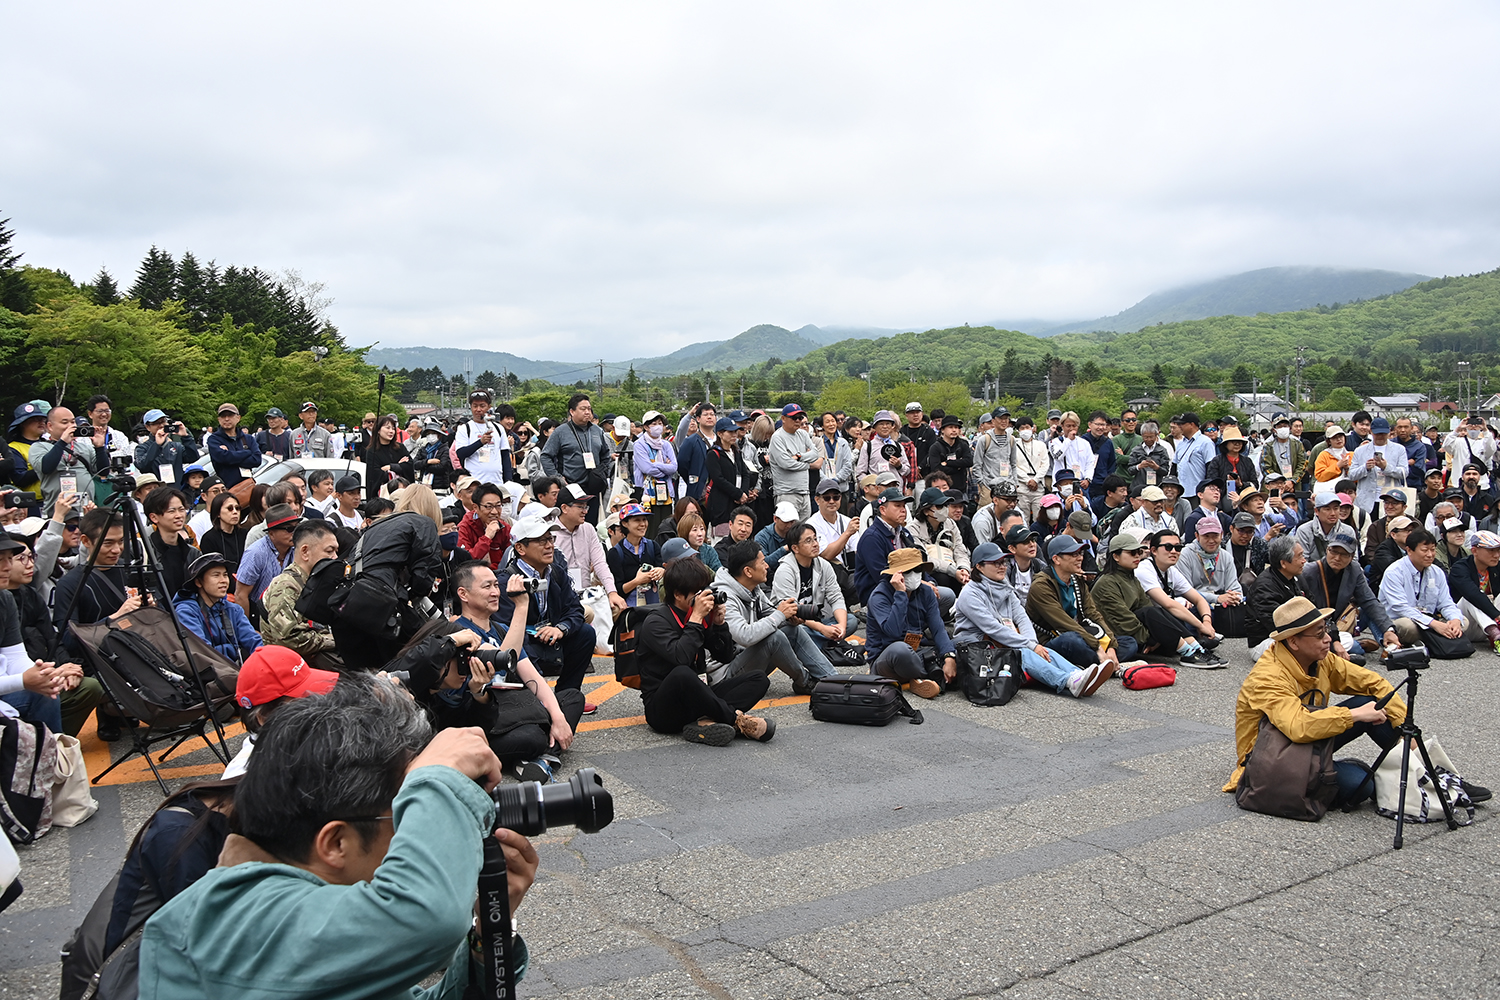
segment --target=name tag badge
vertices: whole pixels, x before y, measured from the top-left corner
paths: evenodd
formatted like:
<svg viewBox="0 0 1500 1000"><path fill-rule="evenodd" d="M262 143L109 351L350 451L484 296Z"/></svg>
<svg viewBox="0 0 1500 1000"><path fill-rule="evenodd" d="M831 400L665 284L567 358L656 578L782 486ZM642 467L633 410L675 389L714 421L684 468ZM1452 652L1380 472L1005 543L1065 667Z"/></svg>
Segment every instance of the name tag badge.
<svg viewBox="0 0 1500 1000"><path fill-rule="evenodd" d="M594 454L591 452L585 452L583 455L583 461L585 469L593 471L596 467L596 460Z"/></svg>
<svg viewBox="0 0 1500 1000"><path fill-rule="evenodd" d="M1157 485L1157 474L1155 470L1146 470L1145 474L1146 478L1146 485L1153 486Z"/></svg>
<svg viewBox="0 0 1500 1000"><path fill-rule="evenodd" d="M479 463L488 463L490 460L490 449L487 445L479 449L474 455Z"/></svg>
<svg viewBox="0 0 1500 1000"><path fill-rule="evenodd" d="M163 484L175 483L175 472L173 464L159 464L158 477Z"/></svg>
<svg viewBox="0 0 1500 1000"><path fill-rule="evenodd" d="M74 476L62 476L59 481L60 483L60 490L62 494L67 494L76 492L77 488L77 478Z"/></svg>
<svg viewBox="0 0 1500 1000"><path fill-rule="evenodd" d="M735 488L738 490L742 488L741 476L737 474L735 478Z"/></svg>

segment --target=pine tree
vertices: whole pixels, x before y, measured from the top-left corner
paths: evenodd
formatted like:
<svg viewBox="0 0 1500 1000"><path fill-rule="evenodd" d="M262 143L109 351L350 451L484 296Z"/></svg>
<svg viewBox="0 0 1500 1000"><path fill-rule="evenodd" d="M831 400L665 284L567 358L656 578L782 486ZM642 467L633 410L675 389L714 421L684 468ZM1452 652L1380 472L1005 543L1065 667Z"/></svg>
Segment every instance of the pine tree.
<svg viewBox="0 0 1500 1000"><path fill-rule="evenodd" d="M116 304L122 300L116 282L104 266L100 270L89 287L92 298L96 305L105 306Z"/></svg>
<svg viewBox="0 0 1500 1000"><path fill-rule="evenodd" d="M174 260L170 254L157 248L153 244L139 268L136 281L127 294L129 298L137 300L142 307L148 309L159 309L174 296L176 283L176 268Z"/></svg>
<svg viewBox="0 0 1500 1000"><path fill-rule="evenodd" d="M622 386L625 395L634 398L638 397L640 386L640 382L632 364L629 368L627 375Z"/></svg>
<svg viewBox="0 0 1500 1000"><path fill-rule="evenodd" d="M0 306L18 313L34 312L35 304L31 288L17 265L23 255L13 250L11 246L15 232L7 227L10 219L0 220Z"/></svg>
<svg viewBox="0 0 1500 1000"><path fill-rule="evenodd" d="M195 333L205 331L217 317L213 313L213 301L216 292L217 270L211 262L206 269L199 265L192 251L185 251L178 265L176 271L173 297L181 302L185 310L187 327Z"/></svg>

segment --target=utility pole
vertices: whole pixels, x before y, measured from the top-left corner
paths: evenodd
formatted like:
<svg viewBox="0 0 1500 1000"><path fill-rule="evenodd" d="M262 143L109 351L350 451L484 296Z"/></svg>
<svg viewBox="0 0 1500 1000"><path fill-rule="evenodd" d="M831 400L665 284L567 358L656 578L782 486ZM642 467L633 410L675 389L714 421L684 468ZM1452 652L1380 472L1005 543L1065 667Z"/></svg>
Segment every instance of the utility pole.
<svg viewBox="0 0 1500 1000"><path fill-rule="evenodd" d="M1044 380L1046 395L1046 407L1050 412L1052 399L1050 372L1044 376Z"/></svg>
<svg viewBox="0 0 1500 1000"><path fill-rule="evenodd" d="M604 363L603 359L599 359L597 363L598 371L597 383L598 387L598 393L601 399L601 405L604 392Z"/></svg>
<svg viewBox="0 0 1500 1000"><path fill-rule="evenodd" d="M739 398L739 408L742 412L744 408L744 381L742 376L739 383L739 390L738 394Z"/></svg>
<svg viewBox="0 0 1500 1000"><path fill-rule="evenodd" d="M508 369L503 366L501 376L501 396L504 401L509 401Z"/></svg>
<svg viewBox="0 0 1500 1000"><path fill-rule="evenodd" d="M1294 411L1300 407L1302 396L1302 374L1305 363L1304 355L1306 348L1299 345L1296 349L1296 395L1292 402Z"/></svg>

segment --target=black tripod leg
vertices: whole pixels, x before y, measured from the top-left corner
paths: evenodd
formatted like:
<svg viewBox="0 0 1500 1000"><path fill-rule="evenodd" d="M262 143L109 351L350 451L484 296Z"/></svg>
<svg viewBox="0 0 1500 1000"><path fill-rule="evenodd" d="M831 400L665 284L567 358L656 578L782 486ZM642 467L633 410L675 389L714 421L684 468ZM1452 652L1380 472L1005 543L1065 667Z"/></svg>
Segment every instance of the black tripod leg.
<svg viewBox="0 0 1500 1000"><path fill-rule="evenodd" d="M1406 731L1408 727L1403 727L1401 731L1402 741L1402 762L1399 781L1399 788L1398 807L1396 821L1397 825L1393 845L1394 849L1399 850L1403 848L1403 832L1405 816L1405 805L1408 785L1411 744L1411 735ZM1417 730L1417 738L1420 739L1420 730Z"/></svg>
<svg viewBox="0 0 1500 1000"><path fill-rule="evenodd" d="M1439 779L1438 773L1434 765L1429 752L1421 738L1418 730L1417 739L1417 745L1436 794L1442 806L1449 830L1457 829L1459 825L1455 817L1452 805L1449 800L1445 789Z"/></svg>

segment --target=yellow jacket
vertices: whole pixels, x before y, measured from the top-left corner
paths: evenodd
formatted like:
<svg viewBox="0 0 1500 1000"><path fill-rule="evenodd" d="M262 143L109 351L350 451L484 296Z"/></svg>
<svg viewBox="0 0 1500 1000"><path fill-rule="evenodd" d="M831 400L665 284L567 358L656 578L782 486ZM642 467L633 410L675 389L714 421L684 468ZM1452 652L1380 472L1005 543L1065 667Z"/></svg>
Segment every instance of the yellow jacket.
<svg viewBox="0 0 1500 1000"><path fill-rule="evenodd" d="M1245 760L1254 746L1263 715L1293 742L1314 742L1343 733L1353 725L1350 709L1329 705L1330 694L1363 695L1380 698L1394 689L1383 676L1330 653L1317 663L1315 675L1304 670L1284 644L1276 641L1255 665L1243 683L1237 699L1235 719L1237 766L1222 791L1236 791ZM1384 707L1392 724L1399 725L1406 719L1406 703L1397 695ZM1309 712L1308 704L1327 706ZM1319 695L1308 696L1315 689Z"/></svg>

